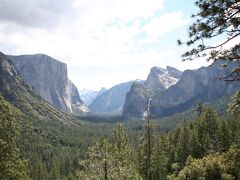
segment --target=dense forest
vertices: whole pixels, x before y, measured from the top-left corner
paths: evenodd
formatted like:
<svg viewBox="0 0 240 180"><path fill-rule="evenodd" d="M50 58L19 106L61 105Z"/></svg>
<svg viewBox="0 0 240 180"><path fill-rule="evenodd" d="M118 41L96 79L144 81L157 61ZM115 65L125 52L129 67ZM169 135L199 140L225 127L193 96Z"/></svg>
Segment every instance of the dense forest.
<svg viewBox="0 0 240 180"><path fill-rule="evenodd" d="M134 144L130 144L126 129L120 124L114 129L112 135L108 137L104 137L88 150L86 159L80 162L80 168L78 172L78 176L84 179L240 179L240 151L239 147L240 119L239 104L240 92L233 98L232 104L229 107L231 114L228 119L219 119L214 111L211 107L206 107L201 103L196 107L197 115L196 120L190 123L186 123L172 131L165 133L160 132L154 122L150 120L146 120L138 141Z"/></svg>
<svg viewBox="0 0 240 180"><path fill-rule="evenodd" d="M27 117L24 116L11 105L1 98L1 122L0 126L1 132L1 155L1 179L102 179L205 179L240 179L240 157L240 111L239 107L240 91L233 98L229 107L229 115L225 118L219 118L213 108L200 103L195 109L196 116L194 120L181 123L177 128L167 131L163 131L159 125L153 120L149 119L141 122L143 124L135 126L128 123L117 124L115 123L87 123L78 127L62 125L52 122L38 122L26 123Z"/></svg>
<svg viewBox="0 0 240 180"><path fill-rule="evenodd" d="M33 90L18 87L19 79L14 80L14 76L7 71L0 79L2 80L0 98L0 180L25 180L29 179L40 180L73 180L77 179L86 180L132 180L184 180L189 179L194 180L198 179L215 180L240 180L240 90L237 91L230 101L226 97L210 105L199 102L194 108L173 116L161 119L152 119L150 114L143 120L136 119L124 121L120 117L107 117L97 116L75 117L56 110L38 96L30 94ZM196 4L200 12L192 16L196 20L189 29L189 40L185 42L177 41L180 45L184 44L194 48L182 55L185 60L191 60L196 57L207 57L206 50L210 52L207 58L215 60L224 59L223 66L227 66L231 61L238 64L227 77L219 77L218 80L230 82L235 81L239 82L240 72L239 43L228 49L221 48L240 34L239 26L240 22L239 16L240 10L239 1L229 0L197 0ZM228 37L225 42L216 46L206 45L209 40L223 34Z"/></svg>

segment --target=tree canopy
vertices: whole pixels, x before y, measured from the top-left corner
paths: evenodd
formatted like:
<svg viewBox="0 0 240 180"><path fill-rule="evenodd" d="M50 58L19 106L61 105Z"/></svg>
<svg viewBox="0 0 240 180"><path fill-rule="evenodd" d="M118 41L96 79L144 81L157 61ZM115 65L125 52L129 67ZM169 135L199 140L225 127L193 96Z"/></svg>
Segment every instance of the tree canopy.
<svg viewBox="0 0 240 180"><path fill-rule="evenodd" d="M13 111L11 107L5 102L1 96L0 97L0 179L10 179L14 180L21 179L25 179L23 180L29 179L27 172L27 165L25 160L21 160L20 158L20 154L16 144L17 141L19 136L19 127L13 115Z"/></svg>
<svg viewBox="0 0 240 180"><path fill-rule="evenodd" d="M230 63L235 62L239 64L233 68L230 74L222 79L229 81L233 81L240 80L240 45L239 40L236 44L236 40L240 37L240 4L239 0L197 0L195 3L199 9L198 13L192 15L194 22L190 25L188 34L190 38L185 42L178 40L178 45L184 44L187 46L191 47L189 51L185 52L182 56L184 59L182 60L192 60L196 58L202 57L206 57L207 60L223 60L225 61L223 65L226 66Z"/></svg>

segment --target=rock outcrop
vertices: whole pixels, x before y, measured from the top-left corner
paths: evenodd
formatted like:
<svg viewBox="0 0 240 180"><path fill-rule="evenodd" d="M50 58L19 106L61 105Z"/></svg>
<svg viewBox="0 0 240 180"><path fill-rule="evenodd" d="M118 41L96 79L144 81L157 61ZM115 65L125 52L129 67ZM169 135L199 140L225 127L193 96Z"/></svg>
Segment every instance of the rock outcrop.
<svg viewBox="0 0 240 180"><path fill-rule="evenodd" d="M165 78L161 73L165 70L159 69L157 70L161 76L167 81L166 85L160 85L161 80L157 81L157 76L152 77L150 82L148 82L150 78L145 82L143 86L137 85L139 87L133 87L137 84L132 84L131 91L127 94L123 112L123 117L127 119L133 117L141 118L143 116L144 108L146 107L147 101L150 97L152 99L151 110L151 116L157 118L171 115L175 113L184 111L191 107L195 104L200 101L206 102L207 101L212 101L216 100L221 97L226 95L230 95L240 88L240 84L237 82L226 82L218 79L221 77L227 76L231 71L232 68L236 67L236 64L230 64L226 69L219 63L215 63L208 67L203 67L196 70L187 70L183 72L183 74L168 67L168 75L171 71L172 77L170 78ZM154 68L154 72L156 72L156 68ZM174 82L174 78L178 80ZM150 73L151 74L153 69L152 69Z"/></svg>
<svg viewBox="0 0 240 180"><path fill-rule="evenodd" d="M86 107L80 97L77 89L75 85L68 79L67 70L67 65L52 58L46 55L42 54L38 54L34 55L9 56L7 57L11 60L13 64L20 76L29 86L33 87L36 92L44 99L59 109L65 112L72 113L77 113L84 112L88 111L87 107Z"/></svg>
<svg viewBox="0 0 240 180"><path fill-rule="evenodd" d="M135 117L138 118L142 118L143 116L144 110L149 99L153 97L158 93L163 91L167 89L173 85L177 83L182 74L183 73L175 68L169 66L165 69L158 67L154 67L151 69L146 81L142 82L134 82L131 87L130 91L127 93L122 115L124 119L129 118Z"/></svg>
<svg viewBox="0 0 240 180"><path fill-rule="evenodd" d="M25 115L38 120L49 121L53 122L56 121L60 121L66 124L73 124L78 123L79 120L76 119L70 115L60 111L56 109L56 108L46 101L34 91L32 87L31 87L24 81L20 77L14 67L12 63L4 54L0 52L0 96L3 96L5 100L9 102L21 111Z"/></svg>

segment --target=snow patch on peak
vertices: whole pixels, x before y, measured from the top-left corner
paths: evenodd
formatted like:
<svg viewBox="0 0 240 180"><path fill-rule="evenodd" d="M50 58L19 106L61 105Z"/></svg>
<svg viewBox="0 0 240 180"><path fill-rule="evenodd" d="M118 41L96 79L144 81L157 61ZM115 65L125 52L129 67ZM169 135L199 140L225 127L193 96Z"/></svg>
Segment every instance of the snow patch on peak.
<svg viewBox="0 0 240 180"><path fill-rule="evenodd" d="M167 69L166 69L159 67L153 67L151 70L149 75L147 79L146 85L155 89L167 89L173 85L177 83L181 76L181 71L179 71L176 69L171 67L167 67Z"/></svg>
<svg viewBox="0 0 240 180"><path fill-rule="evenodd" d="M159 81L165 89L167 89L178 82L179 79L175 78L171 76L170 76L168 72L165 73L161 75L162 74L157 74Z"/></svg>

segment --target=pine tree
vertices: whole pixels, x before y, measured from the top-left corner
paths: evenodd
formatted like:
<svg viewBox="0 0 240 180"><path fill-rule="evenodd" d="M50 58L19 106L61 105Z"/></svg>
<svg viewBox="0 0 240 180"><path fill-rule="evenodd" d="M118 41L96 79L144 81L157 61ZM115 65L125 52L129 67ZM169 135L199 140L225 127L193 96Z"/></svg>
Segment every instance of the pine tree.
<svg viewBox="0 0 240 180"><path fill-rule="evenodd" d="M145 123L142 136L140 139L141 144L140 145L140 165L141 173L146 179L150 179L151 175L151 171L150 171L152 164L151 159L152 161L152 153L154 145L155 139L155 125L149 118Z"/></svg>
<svg viewBox="0 0 240 180"><path fill-rule="evenodd" d="M182 42L178 39L178 45L184 44L191 47L188 51L183 54L184 60L192 60L201 57L205 57L209 60L220 61L224 61L225 66L231 65L231 62L236 62L235 68L230 69L232 72L222 79L229 81L240 81L240 46L239 42L234 44L235 39L240 36L240 31L239 27L240 21L239 17L240 9L240 5L238 0L196 0L195 5L200 9L196 14L192 15L193 21L189 28L189 38L186 42ZM218 37L225 37L224 41L213 46L211 40L219 40ZM223 46L229 46L227 48Z"/></svg>
<svg viewBox="0 0 240 180"><path fill-rule="evenodd" d="M195 125L196 127L199 145L199 151L200 157L207 154L216 152L221 149L220 134L216 115L214 111L209 107L207 107L203 115L197 119L197 121Z"/></svg>
<svg viewBox="0 0 240 180"><path fill-rule="evenodd" d="M113 171L115 179L123 180L134 179L140 179L140 177L134 165L134 162L132 149L129 143L129 139L128 138L125 130L121 123L114 129L113 134L113 145L112 152L116 168L117 169Z"/></svg>
<svg viewBox="0 0 240 180"><path fill-rule="evenodd" d="M198 134L195 128L195 126L194 126L190 129L190 133L191 132L189 136L191 137L189 137L190 141L189 139L190 143L191 153L192 157L196 158L201 157L201 153L200 149L201 149L198 138Z"/></svg>
<svg viewBox="0 0 240 180"><path fill-rule="evenodd" d="M13 180L24 179L30 179L27 174L27 166L26 161L20 159L19 151L16 145L17 140L19 136L19 127L17 124L13 114L12 108L4 101L2 97L0 97L0 179L6 180L9 179Z"/></svg>
<svg viewBox="0 0 240 180"><path fill-rule="evenodd" d="M220 141L220 137L219 128L217 121L217 117L215 112L209 107L206 110L205 115L204 113L203 119L205 122L205 133L207 133L208 134L211 141L211 145L212 149L208 151L219 152L222 148Z"/></svg>
<svg viewBox="0 0 240 180"><path fill-rule="evenodd" d="M232 101L229 106L229 109L228 109L232 114L233 115L231 123L232 133L233 141L239 148L240 146L240 91L239 91L233 96Z"/></svg>
<svg viewBox="0 0 240 180"><path fill-rule="evenodd" d="M197 112L197 116L200 117L202 115L203 115L205 108L202 102L199 102L197 105L195 112L196 111Z"/></svg>
<svg viewBox="0 0 240 180"><path fill-rule="evenodd" d="M178 146L178 160L180 164L181 167L183 167L183 165L184 165L187 158L191 153L190 140L190 136L189 138L190 132L190 130L188 125L186 124L185 123L181 129L179 137Z"/></svg>
<svg viewBox="0 0 240 180"><path fill-rule="evenodd" d="M113 176L114 166L114 161L111 152L111 145L108 139L104 138L103 138L94 146L89 149L88 154L88 158L80 163L81 167L81 169L78 173L78 177L83 179L96 180L104 180L113 179L114 175Z"/></svg>
<svg viewBox="0 0 240 180"><path fill-rule="evenodd" d="M232 144L231 139L232 139L231 136L231 132L230 128L226 123L225 121L222 121L221 126L221 143L224 151L228 150L231 144Z"/></svg>
<svg viewBox="0 0 240 180"><path fill-rule="evenodd" d="M171 148L169 140L167 136L165 135L160 135L155 138L155 144L153 148L152 159L151 161L152 165L151 171L152 177L152 179L161 180L166 179L168 172L170 168Z"/></svg>

